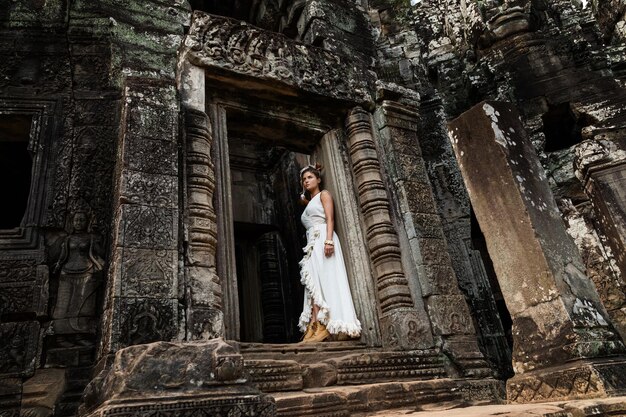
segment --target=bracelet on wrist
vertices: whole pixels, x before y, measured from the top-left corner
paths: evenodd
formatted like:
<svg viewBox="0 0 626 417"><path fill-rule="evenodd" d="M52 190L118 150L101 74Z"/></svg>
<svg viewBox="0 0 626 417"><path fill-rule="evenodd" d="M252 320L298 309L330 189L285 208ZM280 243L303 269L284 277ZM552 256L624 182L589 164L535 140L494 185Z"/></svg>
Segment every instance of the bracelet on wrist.
<svg viewBox="0 0 626 417"><path fill-rule="evenodd" d="M334 246L334 242L331 240L325 240L324 243L326 245Z"/></svg>

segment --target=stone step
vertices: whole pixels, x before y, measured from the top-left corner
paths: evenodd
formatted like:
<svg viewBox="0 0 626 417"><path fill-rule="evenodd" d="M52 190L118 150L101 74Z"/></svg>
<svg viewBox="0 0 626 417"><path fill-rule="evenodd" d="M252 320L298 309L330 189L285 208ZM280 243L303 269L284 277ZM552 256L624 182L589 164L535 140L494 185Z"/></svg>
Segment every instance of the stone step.
<svg viewBox="0 0 626 417"><path fill-rule="evenodd" d="M363 343L350 341L347 342L298 343L282 344L248 343L239 343L240 351L245 358L254 359L295 360L300 363L313 362L319 361L320 357L327 358L341 356L352 353L369 351L370 349Z"/></svg>
<svg viewBox="0 0 626 417"><path fill-rule="evenodd" d="M248 380L260 390L264 392L291 391L297 391L303 389L303 367L295 361L287 360L253 359L244 359L244 366L248 375Z"/></svg>
<svg viewBox="0 0 626 417"><path fill-rule="evenodd" d="M387 352L363 349L325 351L316 351L316 355L308 359L301 349L316 350L315 346L305 347L289 345L288 349L292 351L291 355L283 354L278 355L281 359L265 359L266 355L253 354L243 349L244 363L250 382L263 392L298 391L304 388L326 387L336 385L358 385L376 382L387 382L407 379L412 380L421 380L442 378L446 376L442 355L435 349L406 352ZM298 360L282 359L282 356L298 357Z"/></svg>
<svg viewBox="0 0 626 417"><path fill-rule="evenodd" d="M278 393L269 394L276 400L277 416L302 417L308 416L331 417L358 416L377 411L404 408L415 410L421 410L451 408L479 404L498 403L503 396L504 389L501 381L487 378L479 380L461 380L443 379L423 381L390 382L386 383L306 389L300 392Z"/></svg>

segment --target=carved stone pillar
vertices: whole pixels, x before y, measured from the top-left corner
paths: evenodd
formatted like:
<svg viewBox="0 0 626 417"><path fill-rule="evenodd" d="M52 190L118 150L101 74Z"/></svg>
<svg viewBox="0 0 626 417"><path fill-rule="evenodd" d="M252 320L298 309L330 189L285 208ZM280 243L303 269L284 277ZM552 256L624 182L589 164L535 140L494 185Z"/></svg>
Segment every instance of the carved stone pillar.
<svg viewBox="0 0 626 417"><path fill-rule="evenodd" d="M607 359L608 355L623 354L624 346L611 325L593 284L585 275L579 252L566 231L539 160L514 107L506 103L483 101L449 124L449 135L478 220L484 234L502 292L513 321L513 364L516 375L507 382L507 394L510 402L530 402L615 394L617 376L626 373L626 363L622 357Z"/></svg>
<svg viewBox="0 0 626 417"><path fill-rule="evenodd" d="M624 280L626 273L626 150L613 140L593 139L582 142L576 146L576 175L580 179L591 202L597 221L598 230L607 239L598 239L602 244L608 263L617 263L617 268L613 267L611 273L604 274L595 281L600 297L620 334L626 340L626 284Z"/></svg>
<svg viewBox="0 0 626 417"><path fill-rule="evenodd" d="M616 143L606 140L588 140L576 146L576 159L577 174L583 183L586 193L592 202L604 234L608 237L608 242L613 252L623 276L626 272L626 149L621 149Z"/></svg>
<svg viewBox="0 0 626 417"><path fill-rule="evenodd" d="M477 342L477 338L470 312L464 296L460 290L448 251L443 229L430 184L417 135L419 119L417 108L394 101L384 100L375 112L374 121L378 131L376 136L385 157L384 162L394 201L398 202L398 215L403 221L405 233L400 234L405 260L405 273L413 287L417 309L425 309L434 335L443 341L443 349L457 367L459 374L467 376L491 375L491 370L484 359Z"/></svg>
<svg viewBox="0 0 626 417"><path fill-rule="evenodd" d="M418 314L403 269L398 236L391 219L389 199L381 175L381 168L371 129L370 113L357 106L349 114L346 121L349 151L357 188L360 206L366 230L366 240L371 258L381 314L380 319L383 343L386 347L394 349L414 349L432 337L428 326Z"/></svg>
<svg viewBox="0 0 626 417"><path fill-rule="evenodd" d="M172 103L176 98L175 86L169 82L145 84L140 81L128 80L125 91L122 127L123 136L120 140L116 170L117 192L115 203L115 228L112 240L113 253L107 281L107 291L102 321L102 339L100 355L104 356L127 346L162 340L174 340L179 336L178 269L178 235L179 215L178 186L178 108L165 103Z"/></svg>
<svg viewBox="0 0 626 417"><path fill-rule="evenodd" d="M184 113L186 177L185 238L186 245L185 262L185 298L187 302L187 338L192 340L213 338L223 334L223 319L221 285L216 270L216 253L217 235L216 216L213 206L213 195L215 188L215 172L211 157L212 138L210 121L205 112L187 108Z"/></svg>

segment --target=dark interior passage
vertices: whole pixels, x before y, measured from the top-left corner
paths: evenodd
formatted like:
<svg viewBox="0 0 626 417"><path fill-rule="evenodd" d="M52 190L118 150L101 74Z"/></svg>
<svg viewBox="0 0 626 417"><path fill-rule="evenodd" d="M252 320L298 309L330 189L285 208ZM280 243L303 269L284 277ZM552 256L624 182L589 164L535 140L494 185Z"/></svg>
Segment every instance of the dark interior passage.
<svg viewBox="0 0 626 417"><path fill-rule="evenodd" d="M32 118L30 115L0 114L0 191L7 203L2 205L2 213L0 217L0 229L12 229L20 226L26 210L31 183L32 158L28 149Z"/></svg>
<svg viewBox="0 0 626 417"><path fill-rule="evenodd" d="M298 262L302 256L302 248L305 244L304 230L299 219L303 209L298 203L299 187L298 178L300 166L307 162L306 155L295 153L283 147L248 138L230 138L229 150L237 277L239 302L240 340L246 342L283 343L292 342L299 339L300 335L297 329L297 322L302 308L303 292L300 279Z"/></svg>
<svg viewBox="0 0 626 417"><path fill-rule="evenodd" d="M567 102L552 106L548 110L542 117L543 125L543 130L546 139L545 152L552 152L568 148L582 141L582 129L594 123L593 118L589 115L575 111L570 104Z"/></svg>
<svg viewBox="0 0 626 417"><path fill-rule="evenodd" d="M471 237L472 248L479 253L486 273L496 306L497 312L508 348L498 349L499 356L489 358L494 364L497 369L500 376L507 378L513 376L513 370L511 364L511 353L513 349L512 326L512 320L501 291L495 270L487 248L487 244L473 209L470 209L470 215Z"/></svg>

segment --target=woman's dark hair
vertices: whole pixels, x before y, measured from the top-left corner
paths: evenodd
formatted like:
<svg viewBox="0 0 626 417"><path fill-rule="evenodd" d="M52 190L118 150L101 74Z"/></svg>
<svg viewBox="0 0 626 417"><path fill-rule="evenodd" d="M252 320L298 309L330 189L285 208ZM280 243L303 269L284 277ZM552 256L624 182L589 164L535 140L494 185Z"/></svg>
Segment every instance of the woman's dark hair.
<svg viewBox="0 0 626 417"><path fill-rule="evenodd" d="M317 178L321 180L321 173L322 167L318 162L314 165L309 165L300 170L300 174L301 186L302 184L303 178L302 178L305 173L310 172L314 174ZM300 200L302 204L307 205L310 200L310 195L308 191L303 189ZM320 185L321 187L321 182Z"/></svg>
<svg viewBox="0 0 626 417"><path fill-rule="evenodd" d="M321 179L321 174L322 166L318 163L314 164L316 165L309 165L303 168L300 172L301 181L302 183L302 178L305 173L310 172L314 174L317 178Z"/></svg>

